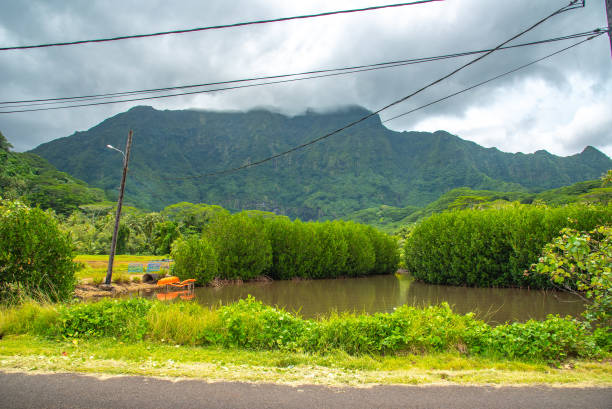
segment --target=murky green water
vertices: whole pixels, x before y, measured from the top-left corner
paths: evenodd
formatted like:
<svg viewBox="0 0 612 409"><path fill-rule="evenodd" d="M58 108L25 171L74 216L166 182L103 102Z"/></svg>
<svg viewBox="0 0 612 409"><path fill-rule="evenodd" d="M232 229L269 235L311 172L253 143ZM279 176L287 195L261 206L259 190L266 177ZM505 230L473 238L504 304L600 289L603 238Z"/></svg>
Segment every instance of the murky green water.
<svg viewBox="0 0 612 409"><path fill-rule="evenodd" d="M583 311L583 303L571 294L557 292L499 288L473 288L431 285L412 281L403 277L399 278L393 275L362 278L294 281L280 281L249 283L218 288L205 287L196 289L196 300L204 305L227 304L251 295L266 304L280 306L291 312L298 311L304 318L309 318L332 311L381 312L391 312L395 307L405 304L420 306L447 302L452 306L454 311L462 314L472 311L480 318L492 323L502 323L506 321L524 321L530 318L539 319L545 318L547 314L578 315Z"/></svg>

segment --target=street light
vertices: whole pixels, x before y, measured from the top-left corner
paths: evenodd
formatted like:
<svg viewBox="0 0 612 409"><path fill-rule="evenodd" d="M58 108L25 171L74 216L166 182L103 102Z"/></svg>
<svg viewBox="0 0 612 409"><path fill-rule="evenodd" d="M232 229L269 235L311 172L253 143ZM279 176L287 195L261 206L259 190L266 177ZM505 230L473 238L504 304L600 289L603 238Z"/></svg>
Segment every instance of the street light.
<svg viewBox="0 0 612 409"><path fill-rule="evenodd" d="M106 145L107 148L115 150L119 152L123 155L123 156L125 160L125 156L124 152L117 148L116 148L109 144Z"/></svg>
<svg viewBox="0 0 612 409"><path fill-rule="evenodd" d="M122 154L124 159L123 164L123 171L119 197L117 206L114 229L111 244L107 273L105 281L105 288L110 289L112 277L112 272L118 232L120 218L123 198L129 158L133 132L131 129L128 134L125 153L109 144L105 147L118 151Z"/></svg>

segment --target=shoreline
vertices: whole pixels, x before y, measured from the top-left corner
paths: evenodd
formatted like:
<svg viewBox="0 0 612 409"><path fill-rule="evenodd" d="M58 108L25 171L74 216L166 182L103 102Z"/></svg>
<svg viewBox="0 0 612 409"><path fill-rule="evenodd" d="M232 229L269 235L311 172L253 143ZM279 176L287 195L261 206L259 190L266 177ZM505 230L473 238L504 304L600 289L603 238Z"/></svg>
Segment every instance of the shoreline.
<svg viewBox="0 0 612 409"><path fill-rule="evenodd" d="M75 298L83 300L107 297L115 297L143 291L152 291L158 288L157 284L139 282L119 283L112 283L110 289L102 288L103 284L93 284L88 279L84 279L75 287L74 294ZM260 276L249 280L235 279L223 279L215 278L204 287L219 288L229 286L239 286L248 283L265 283L275 281L266 276Z"/></svg>
<svg viewBox="0 0 612 409"><path fill-rule="evenodd" d="M107 297L114 297L144 290L152 290L156 288L156 284L139 283L131 282L129 283L112 283L110 289L104 289L99 286L101 285L96 285L89 283L80 283L75 287L74 294L75 298L83 299L87 299Z"/></svg>

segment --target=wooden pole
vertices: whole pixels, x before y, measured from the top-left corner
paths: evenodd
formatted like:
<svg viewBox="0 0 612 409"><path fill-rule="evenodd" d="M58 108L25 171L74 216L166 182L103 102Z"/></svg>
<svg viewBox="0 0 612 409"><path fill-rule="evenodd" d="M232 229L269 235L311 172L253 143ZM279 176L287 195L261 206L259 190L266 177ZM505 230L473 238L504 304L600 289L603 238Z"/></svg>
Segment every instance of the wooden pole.
<svg viewBox="0 0 612 409"><path fill-rule="evenodd" d="M612 0L607 0L605 1L606 7L606 12L607 16L608 28L610 31L612 28ZM610 39L611 57L612 55L612 32L608 31L609 39Z"/></svg>
<svg viewBox="0 0 612 409"><path fill-rule="evenodd" d="M114 229L111 244L108 264L108 268L105 283L106 286L110 286L112 278L114 257L115 253L119 225L123 199L130 152L133 132L131 129L128 134L125 153L124 154L123 171L119 197L116 212Z"/></svg>

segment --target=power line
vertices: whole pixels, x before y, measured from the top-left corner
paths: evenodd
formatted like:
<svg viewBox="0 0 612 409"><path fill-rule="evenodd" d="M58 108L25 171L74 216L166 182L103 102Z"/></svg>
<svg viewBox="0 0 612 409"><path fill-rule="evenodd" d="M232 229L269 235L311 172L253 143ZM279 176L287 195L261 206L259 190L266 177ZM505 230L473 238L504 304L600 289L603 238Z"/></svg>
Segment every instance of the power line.
<svg viewBox="0 0 612 409"><path fill-rule="evenodd" d="M341 132L370 118L391 107L401 103L423 91L445 80L471 65L488 56L510 42L530 31L551 18L564 12L580 7L584 7L584 1L581 1L582 6L578 6L579 0L573 0L568 5L561 8L540 20L518 34L503 42L493 49L478 57L462 65L448 74L397 100L365 116L331 132L285 151L251 163L244 165L219 171L196 175L174 178L162 178L162 180L187 180L233 173L240 170L260 165L264 163L296 151L321 141Z"/></svg>
<svg viewBox="0 0 612 409"><path fill-rule="evenodd" d="M608 32L609 31L603 31L598 34L596 34L570 46L564 48L533 61L501 74L463 89L459 91L446 96L398 115L392 117L382 121L381 122L385 123L404 116L414 112L425 108L453 97L476 88L523 69L568 50L582 44Z"/></svg>
<svg viewBox="0 0 612 409"><path fill-rule="evenodd" d="M271 23L328 16L342 14L371 11L390 8L394 8L440 1L445 0L420 0L411 2L374 6L364 8L325 12L313 14L254 21L244 22L229 24L168 31L144 34L132 35L127 35L104 38L51 43L33 45L19 46L1 47L0 51L17 50L64 46L78 45L89 43L98 43L149 37L160 36L175 34L182 34L203 31L213 30Z"/></svg>
<svg viewBox="0 0 612 409"><path fill-rule="evenodd" d="M238 83L272 79L284 78L326 73L339 72L343 75L372 69L382 69L429 62L484 53L492 49L487 49L449 54L430 57L424 57L363 65L328 69L322 69L290 74L283 74L224 81L159 88L78 96L8 101L0 101L0 105L5 105L1 108L19 108L35 106L62 104L71 104L75 102L117 98L125 96L154 93L168 91ZM501 47L500 50L537 45L589 36L604 29L599 29L548 39ZM119 100L108 103L115 103L130 102L139 99ZM0 111L0 113L31 112L27 110L21 111ZM296 79L297 80L320 78L320 75ZM200 92L210 92L227 89L227 88L211 90L203 90ZM250 86L267 85L271 83L255 84ZM77 107L75 105L68 105L61 108ZM179 96L185 94L170 94L170 96Z"/></svg>

